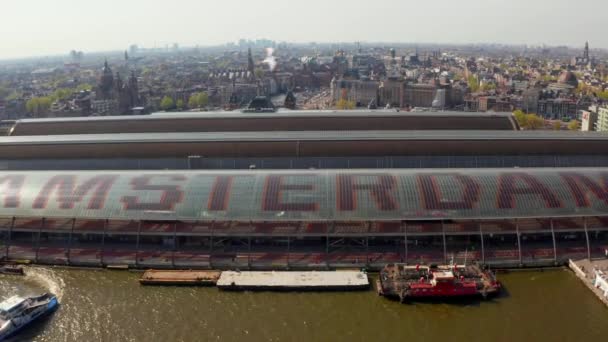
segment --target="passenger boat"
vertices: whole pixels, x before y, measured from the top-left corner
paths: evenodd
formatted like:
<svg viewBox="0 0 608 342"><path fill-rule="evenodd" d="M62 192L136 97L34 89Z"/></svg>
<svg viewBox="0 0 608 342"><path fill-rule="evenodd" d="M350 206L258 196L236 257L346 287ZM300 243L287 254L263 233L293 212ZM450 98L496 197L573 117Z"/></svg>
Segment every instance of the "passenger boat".
<svg viewBox="0 0 608 342"><path fill-rule="evenodd" d="M25 275L23 267L16 265L3 265L1 266L0 267L0 274L19 275Z"/></svg>
<svg viewBox="0 0 608 342"><path fill-rule="evenodd" d="M378 294L390 298L397 298L402 302L418 299L439 299L480 296L486 298L499 292L501 287L494 274L490 270L481 268L477 265L421 266L408 266L400 264L390 264L384 267L377 282Z"/></svg>
<svg viewBox="0 0 608 342"><path fill-rule="evenodd" d="M47 293L36 297L26 297L14 296L0 303L0 342L13 335L25 327L43 316L56 310L59 304L55 295Z"/></svg>

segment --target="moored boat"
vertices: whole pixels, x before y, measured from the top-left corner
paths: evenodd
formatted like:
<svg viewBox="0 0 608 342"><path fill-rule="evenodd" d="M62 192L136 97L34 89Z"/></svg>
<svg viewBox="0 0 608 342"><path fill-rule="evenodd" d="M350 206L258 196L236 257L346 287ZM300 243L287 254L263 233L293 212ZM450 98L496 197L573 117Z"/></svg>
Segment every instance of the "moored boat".
<svg viewBox="0 0 608 342"><path fill-rule="evenodd" d="M0 341L1 341L15 334L30 324L43 316L56 310L59 304L55 295L47 293L36 297L26 297L14 296L0 303Z"/></svg>
<svg viewBox="0 0 608 342"><path fill-rule="evenodd" d="M18 265L3 265L1 266L0 267L0 274L19 275L25 275L24 268Z"/></svg>
<svg viewBox="0 0 608 342"><path fill-rule="evenodd" d="M501 285L490 270L483 269L476 265L424 266L409 266L398 264L389 264L382 269L377 283L378 293L386 297L398 298L401 302L418 299L438 299L480 296L486 298L499 292Z"/></svg>

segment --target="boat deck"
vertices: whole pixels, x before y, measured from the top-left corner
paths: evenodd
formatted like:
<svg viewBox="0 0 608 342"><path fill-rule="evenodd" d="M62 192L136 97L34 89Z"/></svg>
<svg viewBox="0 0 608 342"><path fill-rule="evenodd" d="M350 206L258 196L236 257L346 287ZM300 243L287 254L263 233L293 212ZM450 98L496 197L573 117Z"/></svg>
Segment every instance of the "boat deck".
<svg viewBox="0 0 608 342"><path fill-rule="evenodd" d="M215 285L220 276L221 272L217 271L202 271L180 270L147 270L140 279L140 283L143 285L188 285L211 286Z"/></svg>
<svg viewBox="0 0 608 342"><path fill-rule="evenodd" d="M367 274L359 271L295 272L272 272L250 271L245 272L225 271L221 275L217 283L218 288L225 290L250 290L273 291L307 290L314 291L355 290L361 290L369 288L369 280Z"/></svg>

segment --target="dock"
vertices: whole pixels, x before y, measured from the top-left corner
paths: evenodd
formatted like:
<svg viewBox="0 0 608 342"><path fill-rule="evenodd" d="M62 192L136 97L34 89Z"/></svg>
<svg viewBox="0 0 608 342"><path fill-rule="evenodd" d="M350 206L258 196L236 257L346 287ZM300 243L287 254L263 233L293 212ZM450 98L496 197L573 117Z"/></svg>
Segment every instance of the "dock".
<svg viewBox="0 0 608 342"><path fill-rule="evenodd" d="M259 271L246 271L242 272L234 271L224 271L217 282L217 287L222 290L241 291L334 291L365 290L369 288L370 283L366 273L358 271L342 271L338 272L326 271L297 272L289 271L271 271L267 272Z"/></svg>
<svg viewBox="0 0 608 342"><path fill-rule="evenodd" d="M596 295L599 300L607 306L608 306L608 259L599 259L595 260L584 259L575 261L571 260L569 262L569 267L590 291Z"/></svg>
<svg viewBox="0 0 608 342"><path fill-rule="evenodd" d="M221 272L217 271L202 271L180 270L147 270L139 280L141 285L156 285L179 286L214 286L220 277Z"/></svg>

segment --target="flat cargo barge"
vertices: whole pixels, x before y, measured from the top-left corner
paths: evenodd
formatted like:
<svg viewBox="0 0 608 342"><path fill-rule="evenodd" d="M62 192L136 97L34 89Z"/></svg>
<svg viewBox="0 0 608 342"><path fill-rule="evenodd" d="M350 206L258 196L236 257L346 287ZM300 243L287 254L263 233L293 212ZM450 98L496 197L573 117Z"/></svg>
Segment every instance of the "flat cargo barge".
<svg viewBox="0 0 608 342"><path fill-rule="evenodd" d="M202 271L180 270L173 270L169 271L165 270L147 270L139 280L141 285L161 285L184 286L214 286L220 277L221 272L217 271Z"/></svg>
<svg viewBox="0 0 608 342"><path fill-rule="evenodd" d="M232 271L224 271L217 282L217 287L223 290L240 291L332 291L359 290L365 290L369 288L370 283L366 273L358 271L326 271L296 272L290 271L278 272L248 271L244 272Z"/></svg>

